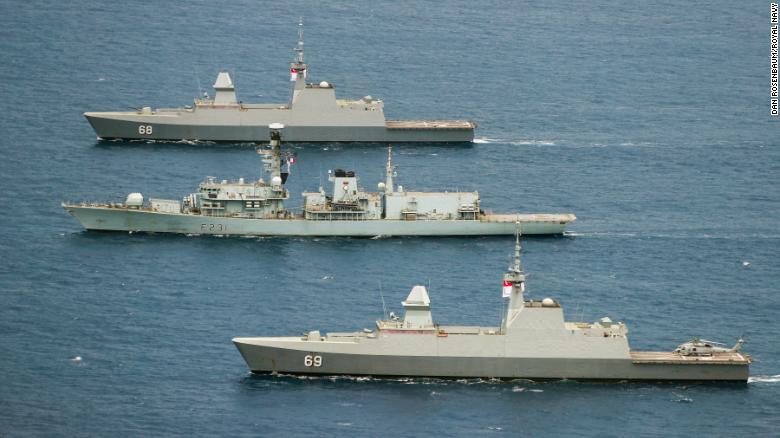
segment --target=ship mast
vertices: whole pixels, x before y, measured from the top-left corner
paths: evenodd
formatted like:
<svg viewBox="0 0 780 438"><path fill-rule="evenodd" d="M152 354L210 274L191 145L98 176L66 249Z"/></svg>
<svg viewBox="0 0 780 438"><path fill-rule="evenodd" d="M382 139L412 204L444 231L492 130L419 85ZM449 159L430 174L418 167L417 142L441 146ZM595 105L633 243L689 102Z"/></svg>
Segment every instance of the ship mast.
<svg viewBox="0 0 780 438"><path fill-rule="evenodd" d="M390 194L394 192L393 179L394 167L392 163L392 146L388 146L388 157L386 167L385 194Z"/></svg>
<svg viewBox="0 0 780 438"><path fill-rule="evenodd" d="M524 305L525 276L522 270L521 264L520 227L519 222L516 226L515 238L516 237L513 265L510 266L504 276L504 284L511 283L511 293L509 297L509 304L502 322L501 332L506 334L506 329L510 326L512 321L522 309Z"/></svg>
<svg viewBox="0 0 780 438"><path fill-rule="evenodd" d="M299 20L299 34L298 45L294 50L296 53L295 62L299 65L304 65L304 35L302 17Z"/></svg>
<svg viewBox="0 0 780 438"><path fill-rule="evenodd" d="M270 173L271 177L270 181L271 185L274 190L281 190L284 183L281 170L282 159L281 146L281 132L284 127L282 123L273 123L269 125L270 143L270 149L262 149L258 150L259 154L263 155L264 170Z"/></svg>
<svg viewBox="0 0 780 438"><path fill-rule="evenodd" d="M303 22L301 17L298 24L299 30L299 37L297 47L293 49L295 53L294 58L290 65L290 81L295 83L293 89L293 94L291 100L291 105L296 101L297 96L305 87L305 80L307 76L307 66L304 61L304 39Z"/></svg>

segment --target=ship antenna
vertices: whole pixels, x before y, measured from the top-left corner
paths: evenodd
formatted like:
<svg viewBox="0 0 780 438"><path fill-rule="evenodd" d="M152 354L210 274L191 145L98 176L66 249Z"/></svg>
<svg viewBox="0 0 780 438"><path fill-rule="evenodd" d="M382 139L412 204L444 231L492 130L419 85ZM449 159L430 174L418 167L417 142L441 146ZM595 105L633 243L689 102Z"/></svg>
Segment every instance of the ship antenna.
<svg viewBox="0 0 780 438"><path fill-rule="evenodd" d="M300 64L304 64L304 37L303 22L302 17L300 17L298 27L299 25L299 38L297 47L293 50L296 52L296 62Z"/></svg>
<svg viewBox="0 0 780 438"><path fill-rule="evenodd" d="M393 180L393 176L394 168L392 164L392 146L388 144L388 155L386 167L385 193L394 193Z"/></svg>
<svg viewBox="0 0 780 438"><path fill-rule="evenodd" d="M516 224L515 234L516 240L515 247L514 260L514 264L512 270L516 273L521 273L521 255L520 236L521 234L519 220Z"/></svg>
<svg viewBox="0 0 780 438"><path fill-rule="evenodd" d="M380 296L382 303L383 309L383 313L385 320L388 320L388 314L385 300L383 295L382 286L381 280L379 280L379 290Z"/></svg>
<svg viewBox="0 0 780 438"><path fill-rule="evenodd" d="M193 63L193 70L195 74L195 77L198 90L196 97L198 99L202 98L203 90L200 83L196 66Z"/></svg>

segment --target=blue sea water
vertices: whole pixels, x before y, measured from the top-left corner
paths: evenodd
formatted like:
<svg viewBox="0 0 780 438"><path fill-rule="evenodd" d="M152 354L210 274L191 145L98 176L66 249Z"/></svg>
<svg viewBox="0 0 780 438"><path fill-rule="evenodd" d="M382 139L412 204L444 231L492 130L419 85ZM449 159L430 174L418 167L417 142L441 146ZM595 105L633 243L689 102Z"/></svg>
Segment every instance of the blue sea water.
<svg viewBox="0 0 780 438"><path fill-rule="evenodd" d="M657 436L698 434L714 436L778 436L780 405L780 295L780 119L769 117L769 2L630 2L599 0L590 2L462 1L440 2L208 2L88 1L0 1L0 353L0 435L133 436L160 435L444 435L544 435ZM243 101L285 101L289 95L288 68L299 15L305 19L307 57L313 79L334 82L340 97L374 96L385 99L388 118L470 118L480 123L473 146L403 145L396 150L400 184L419 189L479 189L485 207L499 211L574 212L579 218L568 237L523 239L530 296L559 298L571 319L594 320L605 315L628 323L632 348L669 350L693 335L729 342L744 334L755 359L747 385L472 381L274 378L252 376L229 340L235 336L299 333L307 329L350 330L370 326L381 313L378 282L393 309L415 283L430 284L435 319L444 323L497 324L501 302L499 283L513 248L511 238L381 239L214 238L84 232L59 206L62 200L119 200L132 191L172 199L191 192L204 175L257 177L260 168L251 145L98 142L82 111L185 105L223 69L231 70ZM380 145L295 144L299 160L288 186L293 194L316 188L328 168L356 168L367 188L380 180L386 152Z"/></svg>

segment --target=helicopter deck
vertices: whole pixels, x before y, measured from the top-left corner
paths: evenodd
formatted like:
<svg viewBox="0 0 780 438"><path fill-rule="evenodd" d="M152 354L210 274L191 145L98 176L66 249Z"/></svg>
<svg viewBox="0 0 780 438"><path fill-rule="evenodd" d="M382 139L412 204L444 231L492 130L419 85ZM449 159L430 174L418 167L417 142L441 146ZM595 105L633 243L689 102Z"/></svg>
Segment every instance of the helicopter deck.
<svg viewBox="0 0 780 438"><path fill-rule="evenodd" d="M445 130L449 129L464 130L468 130L472 131L476 128L476 124L472 121L458 120L386 120L386 128L393 130Z"/></svg>
<svg viewBox="0 0 780 438"><path fill-rule="evenodd" d="M709 355L703 355L697 356L689 355L687 356L672 352L632 352L630 353L633 364L681 364L702 365L706 364L717 365L746 365L751 363L751 358L749 355L736 352L720 352Z"/></svg>

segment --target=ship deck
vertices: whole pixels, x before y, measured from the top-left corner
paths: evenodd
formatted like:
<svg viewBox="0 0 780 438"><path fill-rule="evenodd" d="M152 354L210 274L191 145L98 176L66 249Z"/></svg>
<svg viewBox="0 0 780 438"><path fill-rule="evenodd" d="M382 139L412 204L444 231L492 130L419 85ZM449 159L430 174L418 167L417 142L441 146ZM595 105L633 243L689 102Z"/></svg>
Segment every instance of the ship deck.
<svg viewBox="0 0 780 438"><path fill-rule="evenodd" d="M576 220L576 216L572 214L497 214L487 213L479 217L482 222L500 222L504 223L525 222L559 222L561 225Z"/></svg>
<svg viewBox="0 0 780 438"><path fill-rule="evenodd" d="M405 130L410 130L459 129L475 130L477 124L471 121L457 120L401 120L391 121L386 121L386 126L388 129Z"/></svg>
<svg viewBox="0 0 780 438"><path fill-rule="evenodd" d="M736 352L731 352L715 353L711 355L703 356L686 356L671 352L631 352L630 355L633 363L638 364L696 364L701 365L705 364L718 365L747 365L751 363L751 358L749 355Z"/></svg>

